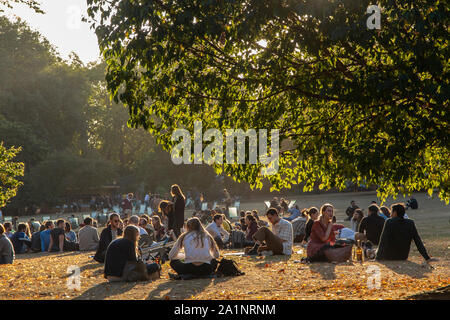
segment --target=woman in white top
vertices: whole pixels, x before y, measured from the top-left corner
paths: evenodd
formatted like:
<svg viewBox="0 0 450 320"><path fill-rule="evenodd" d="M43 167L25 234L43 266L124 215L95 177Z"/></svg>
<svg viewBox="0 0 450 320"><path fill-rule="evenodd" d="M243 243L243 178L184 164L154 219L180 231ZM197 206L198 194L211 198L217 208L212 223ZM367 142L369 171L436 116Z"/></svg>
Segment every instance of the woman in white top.
<svg viewBox="0 0 450 320"><path fill-rule="evenodd" d="M209 233L205 230L198 218L195 217L188 220L186 225L187 231L180 235L180 236L169 253L170 265L175 272L179 275L204 276L210 275L215 272L218 263L216 259L220 254L216 243ZM179 252L184 247L184 254ZM184 258L184 262L180 260Z"/></svg>

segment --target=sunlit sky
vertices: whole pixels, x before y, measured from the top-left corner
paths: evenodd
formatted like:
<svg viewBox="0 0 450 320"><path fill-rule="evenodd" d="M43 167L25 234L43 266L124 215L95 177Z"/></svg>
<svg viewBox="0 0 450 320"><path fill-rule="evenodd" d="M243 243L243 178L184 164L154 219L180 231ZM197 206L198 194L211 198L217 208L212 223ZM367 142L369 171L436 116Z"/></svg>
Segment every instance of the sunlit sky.
<svg viewBox="0 0 450 320"><path fill-rule="evenodd" d="M24 5L14 5L14 9L6 10L4 14L12 19L15 15L26 21L31 28L38 31L52 43L63 58L67 59L69 55L72 51L76 53L84 63L95 61L99 58L99 51L95 34L88 24L81 21L81 17L86 15L86 11L87 7L86 0L41 0L41 7L46 14L38 14Z"/></svg>

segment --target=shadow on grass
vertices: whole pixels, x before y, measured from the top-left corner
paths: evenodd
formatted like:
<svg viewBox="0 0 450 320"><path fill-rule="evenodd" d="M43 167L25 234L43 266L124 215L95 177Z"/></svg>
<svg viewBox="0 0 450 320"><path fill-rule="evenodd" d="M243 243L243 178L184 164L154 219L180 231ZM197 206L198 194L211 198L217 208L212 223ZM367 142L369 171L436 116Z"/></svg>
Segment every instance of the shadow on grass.
<svg viewBox="0 0 450 320"><path fill-rule="evenodd" d="M90 288L84 292L79 296L76 297L72 300L103 300L107 298L118 294L122 294L130 290L136 286L137 282L124 282L110 283L106 281L95 286Z"/></svg>
<svg viewBox="0 0 450 320"><path fill-rule="evenodd" d="M332 280L336 279L335 268L336 264L331 263L327 262L316 262L314 263L308 264L309 268L312 273L319 273L325 281L326 280Z"/></svg>
<svg viewBox="0 0 450 320"><path fill-rule="evenodd" d="M31 253L17 254L15 256L15 260L26 260L45 257L52 257L57 256L62 258L65 257L72 256L89 253L90 252L82 251L72 251L70 252L65 252L61 253L57 252L50 252L52 253L42 252Z"/></svg>
<svg viewBox="0 0 450 320"><path fill-rule="evenodd" d="M155 299L165 299L166 296L173 300L182 300L187 299L203 291L207 287L211 284L214 286L220 283L225 282L231 279L233 277L221 277L219 278L193 279L191 280L168 280L160 284L154 289L150 292L146 299L148 300ZM171 290L168 292L164 291Z"/></svg>
<svg viewBox="0 0 450 320"><path fill-rule="evenodd" d="M397 274L406 275L417 279L424 278L426 274L432 272L432 269L426 266L407 260L406 261L402 260L395 261L377 260L377 262L383 265Z"/></svg>
<svg viewBox="0 0 450 320"><path fill-rule="evenodd" d="M292 256L288 255L276 255L274 256L262 256L264 257L256 256L251 256L249 257L250 261L255 262L260 262L255 264L255 267L259 268L263 268L268 264L282 262L286 262L290 260Z"/></svg>

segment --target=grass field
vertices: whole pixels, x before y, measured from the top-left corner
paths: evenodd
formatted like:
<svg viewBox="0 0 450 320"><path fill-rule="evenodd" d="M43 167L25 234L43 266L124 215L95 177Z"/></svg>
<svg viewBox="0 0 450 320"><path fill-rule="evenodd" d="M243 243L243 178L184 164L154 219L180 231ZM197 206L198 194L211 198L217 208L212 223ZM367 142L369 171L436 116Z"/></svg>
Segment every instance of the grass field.
<svg viewBox="0 0 450 320"><path fill-rule="evenodd" d="M169 265L164 265L161 279L151 282L109 284L103 277L103 266L88 257L94 253L79 253L49 254L45 253L18 255L14 265L0 265L0 299L206 299L392 299L406 299L411 295L450 284L450 206L437 199L430 199L426 194L421 193L414 195L419 203L419 210L407 210L409 217L415 220L419 232L430 255L438 258L431 269L422 265L423 260L412 243L409 261L349 263L340 264L320 263L305 265L298 263L304 253L295 253L290 258L284 257L233 257L246 274L240 277L175 281L168 278ZM377 200L374 192L360 193L310 194L295 197L300 207L319 206L327 201L335 205L338 222L345 218L345 210L352 199L362 208L367 208L371 200ZM66 283L68 278L67 269L71 265L79 266L81 273L81 289L77 291L67 289ZM368 289L368 278L372 277L371 268L379 268L380 288ZM242 209L257 209L264 212L263 198L242 203ZM388 199L387 204L405 200L401 197L395 200ZM302 246L294 246L294 252L301 250ZM341 222L347 226L349 222Z"/></svg>

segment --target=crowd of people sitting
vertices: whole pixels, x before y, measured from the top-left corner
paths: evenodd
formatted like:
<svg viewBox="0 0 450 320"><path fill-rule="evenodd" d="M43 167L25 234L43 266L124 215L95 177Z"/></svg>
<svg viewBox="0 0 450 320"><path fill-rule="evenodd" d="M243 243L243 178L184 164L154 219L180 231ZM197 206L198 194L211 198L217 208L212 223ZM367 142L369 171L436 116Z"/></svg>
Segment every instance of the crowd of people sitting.
<svg viewBox="0 0 450 320"><path fill-rule="evenodd" d="M128 215L129 212L117 213L110 213L106 227L100 233L93 218L86 216L77 233L73 230L70 223L62 219L55 221L45 221L42 225L33 219L28 223L19 223L15 232L10 221L0 225L0 264L13 263L16 254L35 252L94 251L93 260L105 264L103 276L110 281L134 281L138 279L149 279L160 276L161 268L160 261L154 259L144 259L142 248L171 243L167 248L167 257L175 274L170 273L171 278L211 276L217 268L220 251L229 248L243 248L246 255L292 255L294 242L306 247L306 255L301 261L305 263L324 262L335 262L338 257L347 257L352 243L359 242L366 250L366 258L382 260L404 260L408 258L411 241L414 241L420 253L427 263L436 260L429 256L417 231L414 221L407 218L404 204L393 204L390 208L372 203L367 207L368 215L352 201L351 205L346 211L347 216L351 212L349 228L337 223L334 206L328 203L323 204L320 208L312 207L300 210L298 206L289 206L286 200L273 198L265 213L265 219L260 219L257 210L240 212L236 222L230 222L226 206L197 212L185 222L184 215L186 198L178 185L172 185L171 190L172 200L161 200L157 210L150 215Z"/></svg>

